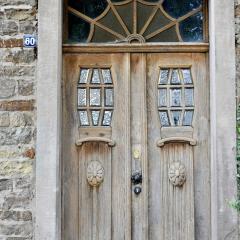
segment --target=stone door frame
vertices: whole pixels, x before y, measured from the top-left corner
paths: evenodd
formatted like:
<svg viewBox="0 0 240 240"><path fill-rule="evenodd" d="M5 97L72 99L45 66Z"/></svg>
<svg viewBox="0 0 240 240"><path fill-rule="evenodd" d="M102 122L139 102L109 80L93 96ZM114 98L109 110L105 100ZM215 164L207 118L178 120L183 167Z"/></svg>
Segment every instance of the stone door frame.
<svg viewBox="0 0 240 240"><path fill-rule="evenodd" d="M236 140L236 91L235 83L236 79L235 68L235 34L234 1L230 0L209 0L210 55L211 130L211 217L212 224L211 240L232 239L238 239L238 220L236 211L229 208L227 201L233 199L237 193L235 172L236 172L235 152ZM61 149L61 111L62 47L62 14L63 10L62 1L56 0L41 0L39 3L39 28L37 86L37 149L36 172L36 211L35 236L37 240L61 240L61 167L60 163Z"/></svg>

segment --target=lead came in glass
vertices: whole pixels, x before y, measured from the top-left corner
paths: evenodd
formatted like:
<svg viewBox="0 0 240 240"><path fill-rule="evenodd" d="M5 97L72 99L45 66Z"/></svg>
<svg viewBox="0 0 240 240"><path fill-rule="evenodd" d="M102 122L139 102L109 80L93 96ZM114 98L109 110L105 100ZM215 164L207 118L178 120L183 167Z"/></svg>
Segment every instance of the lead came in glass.
<svg viewBox="0 0 240 240"><path fill-rule="evenodd" d="M92 118L93 124L94 126L98 126L99 123L100 111L94 111L90 112L92 113Z"/></svg>
<svg viewBox="0 0 240 240"><path fill-rule="evenodd" d="M80 122L81 126L88 126L89 125L89 121L87 111L79 111Z"/></svg>
<svg viewBox="0 0 240 240"><path fill-rule="evenodd" d="M175 106L176 107L181 106L181 89L172 89L170 90L171 98L171 106Z"/></svg>
<svg viewBox="0 0 240 240"><path fill-rule="evenodd" d="M203 42L205 33L204 29L205 19L205 12L203 0L134 0L68 0L66 15L64 21L68 28L68 32L66 41L69 43L104 43L111 42L117 45L127 41L134 35L140 43L151 42ZM135 8L133 2L137 3Z"/></svg>
<svg viewBox="0 0 240 240"><path fill-rule="evenodd" d="M179 126L191 126L192 124L194 112L194 89L192 76L190 68L175 67L168 70L168 74L171 76L166 79L170 79L170 83L161 76L161 70L160 72L158 88L158 104L160 120L162 127L172 126L170 127ZM166 86L162 85L162 83L169 84Z"/></svg>
<svg viewBox="0 0 240 240"><path fill-rule="evenodd" d="M79 89L78 90L78 106L86 106L87 104L86 93L86 89L81 89L83 88Z"/></svg>
<svg viewBox="0 0 240 240"><path fill-rule="evenodd" d="M168 84L169 73L169 69L162 69L160 70L160 74L159 83L162 84Z"/></svg>
<svg viewBox="0 0 240 240"><path fill-rule="evenodd" d="M182 69L183 78L184 84L192 84L193 82L192 81L191 70L189 69Z"/></svg>
<svg viewBox="0 0 240 240"><path fill-rule="evenodd" d="M104 110L103 124L103 126L110 126L111 125L112 115L112 111L110 111L106 110L105 112Z"/></svg>
<svg viewBox="0 0 240 240"><path fill-rule="evenodd" d="M106 88L105 91L105 106L113 106L113 100L114 102L113 97L113 89L109 88Z"/></svg>
<svg viewBox="0 0 240 240"><path fill-rule="evenodd" d="M176 69L175 69L172 71L171 84L180 84L181 83L179 75L179 71Z"/></svg>
<svg viewBox="0 0 240 240"><path fill-rule="evenodd" d="M161 125L164 127L166 127L170 125L167 111L161 111L159 112Z"/></svg>
<svg viewBox="0 0 240 240"><path fill-rule="evenodd" d="M163 88L165 89L159 89L159 106L162 107L167 106L167 89Z"/></svg>
<svg viewBox="0 0 240 240"><path fill-rule="evenodd" d="M172 118L172 122L174 126L180 126L181 122L181 115L182 111L171 111Z"/></svg>
<svg viewBox="0 0 240 240"><path fill-rule="evenodd" d="M183 91L185 91L185 106L193 106L194 104L194 92L193 88L187 88Z"/></svg>
<svg viewBox="0 0 240 240"><path fill-rule="evenodd" d="M187 110L186 112L185 110L183 121L183 125L186 126L191 126L192 125L193 115L193 110Z"/></svg>
<svg viewBox="0 0 240 240"><path fill-rule="evenodd" d="M110 69L102 69L102 74L104 83L107 84L112 84L112 78L111 74Z"/></svg>
<svg viewBox="0 0 240 240"><path fill-rule="evenodd" d="M89 127L104 126L108 127L112 125L111 124L113 114L114 106L114 93L113 82L111 73L110 69L104 68L81 68L80 71L80 78L78 83L77 92L77 110L78 110L80 126L91 126Z"/></svg>
<svg viewBox="0 0 240 240"><path fill-rule="evenodd" d="M98 69L93 69L93 74L92 78L91 83L98 84L100 83L100 77Z"/></svg>
<svg viewBox="0 0 240 240"><path fill-rule="evenodd" d="M89 69L81 69L80 74L80 78L79 83L83 84L87 83L89 73Z"/></svg>
<svg viewBox="0 0 240 240"><path fill-rule="evenodd" d="M93 106L100 106L101 104L101 89L93 88L91 88L90 91L90 105Z"/></svg>

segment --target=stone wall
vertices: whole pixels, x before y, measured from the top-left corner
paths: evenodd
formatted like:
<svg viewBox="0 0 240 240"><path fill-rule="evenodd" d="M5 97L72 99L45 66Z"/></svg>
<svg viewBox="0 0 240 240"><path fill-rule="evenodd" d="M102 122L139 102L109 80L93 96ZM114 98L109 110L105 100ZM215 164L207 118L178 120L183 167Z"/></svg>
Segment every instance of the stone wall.
<svg viewBox="0 0 240 240"><path fill-rule="evenodd" d="M35 137L35 123L36 117L35 113L36 71L36 51L33 49L22 49L22 42L23 34L30 33L35 33L37 28L37 8L35 0L0 0L0 99L0 240L25 240L33 238L34 194Z"/></svg>

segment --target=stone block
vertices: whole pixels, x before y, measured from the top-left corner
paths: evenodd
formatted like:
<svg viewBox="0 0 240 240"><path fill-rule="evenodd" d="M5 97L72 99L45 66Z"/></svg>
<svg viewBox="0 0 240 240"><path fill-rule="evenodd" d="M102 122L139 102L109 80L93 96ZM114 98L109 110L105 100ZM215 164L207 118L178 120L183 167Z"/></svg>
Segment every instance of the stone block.
<svg viewBox="0 0 240 240"><path fill-rule="evenodd" d="M11 114L10 121L10 125L13 127L18 127L25 126L26 124L25 117L23 113L21 112L14 112L12 113Z"/></svg>
<svg viewBox="0 0 240 240"><path fill-rule="evenodd" d="M0 191L11 190L13 189L13 180L11 179L0 179Z"/></svg>
<svg viewBox="0 0 240 240"><path fill-rule="evenodd" d="M12 235L27 236L31 236L33 228L32 223L27 223L29 222L24 223L14 224L9 224L1 222L0 225L0 233L3 235Z"/></svg>
<svg viewBox="0 0 240 240"><path fill-rule="evenodd" d="M11 145L24 144L28 144L31 142L33 135L33 129L30 127L20 127L16 128L0 128L0 145Z"/></svg>
<svg viewBox="0 0 240 240"><path fill-rule="evenodd" d="M8 78L0 78L0 99L10 98L11 97L15 95L16 81Z"/></svg>
<svg viewBox="0 0 240 240"><path fill-rule="evenodd" d="M4 161L0 162L0 176L4 177L9 176L19 176L17 175L25 176L29 176L30 173L31 175L33 168L33 163L31 160L23 161L12 161L6 160L8 161Z"/></svg>
<svg viewBox="0 0 240 240"><path fill-rule="evenodd" d="M22 47L23 45L23 39L11 38L13 39L0 39L0 48L9 48Z"/></svg>
<svg viewBox="0 0 240 240"><path fill-rule="evenodd" d="M0 127L8 127L10 124L10 120L9 113L7 112L2 112L4 113L0 113Z"/></svg>
<svg viewBox="0 0 240 240"><path fill-rule="evenodd" d="M9 20L0 20L0 35L8 35L12 36L13 35L17 35L19 30L18 23L17 21Z"/></svg>
<svg viewBox="0 0 240 240"><path fill-rule="evenodd" d="M17 101L17 100L15 101L1 101L0 104L0 111L33 111L34 109L35 100L21 100Z"/></svg>
<svg viewBox="0 0 240 240"><path fill-rule="evenodd" d="M37 0L6 0L8 1L4 0L0 0L0 4L1 6L12 5L26 5L35 6L37 4Z"/></svg>
<svg viewBox="0 0 240 240"><path fill-rule="evenodd" d="M0 57L6 62L10 62L16 64L22 63L26 64L30 64L34 62L35 60L35 54L34 49L29 49L15 48L11 48L13 49L8 49L0 52Z"/></svg>
<svg viewBox="0 0 240 240"><path fill-rule="evenodd" d="M7 19L11 20L24 21L32 21L36 19L36 8L32 8L32 7L29 9L14 9L16 8L5 9L5 14Z"/></svg>
<svg viewBox="0 0 240 240"><path fill-rule="evenodd" d="M18 83L18 94L22 96L29 96L34 94L34 82L22 80L19 80Z"/></svg>
<svg viewBox="0 0 240 240"><path fill-rule="evenodd" d="M0 78L6 79L8 77L14 77L12 76L18 77L22 77L20 76L27 77L35 77L36 68L35 66L23 65L9 65L1 66L0 64ZM2 77L3 75L4 77L4 78Z"/></svg>
<svg viewBox="0 0 240 240"><path fill-rule="evenodd" d="M4 220L19 221L31 221L32 219L32 215L31 211L16 211L10 210L12 211L0 211L0 220Z"/></svg>
<svg viewBox="0 0 240 240"><path fill-rule="evenodd" d="M3 211L5 211L17 209L30 209L33 197L33 194L31 189L27 189L20 192L13 192L5 196L4 195L4 200L0 205L0 209Z"/></svg>

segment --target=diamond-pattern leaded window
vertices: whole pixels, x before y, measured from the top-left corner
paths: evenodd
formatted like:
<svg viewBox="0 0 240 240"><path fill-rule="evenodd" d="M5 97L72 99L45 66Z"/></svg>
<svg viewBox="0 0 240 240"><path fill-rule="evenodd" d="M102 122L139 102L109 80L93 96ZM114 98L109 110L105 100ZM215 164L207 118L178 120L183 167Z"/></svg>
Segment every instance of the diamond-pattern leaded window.
<svg viewBox="0 0 240 240"><path fill-rule="evenodd" d="M194 87L193 80L190 68L161 68L160 73L158 87L158 106L161 125L162 127L179 126L192 126L193 117L194 113Z"/></svg>
<svg viewBox="0 0 240 240"><path fill-rule="evenodd" d="M179 42L200 42L205 41L205 24L206 0L116 0L68 0L65 21L67 27L66 32L66 42L70 43L85 42L105 43L106 42Z"/></svg>
<svg viewBox="0 0 240 240"><path fill-rule="evenodd" d="M114 93L112 76L110 68L80 68L80 76L78 84L78 109L80 124L82 126L111 126L114 104Z"/></svg>

